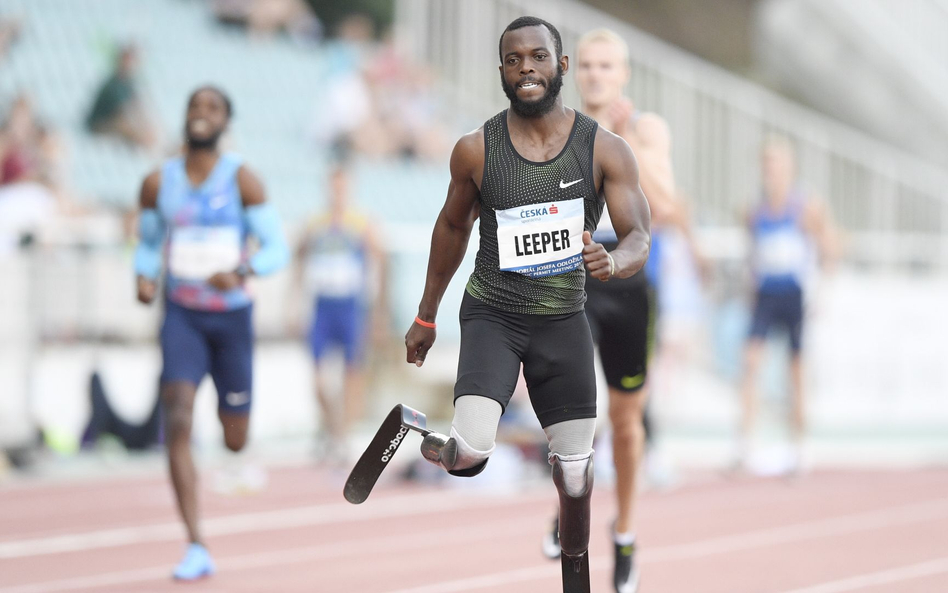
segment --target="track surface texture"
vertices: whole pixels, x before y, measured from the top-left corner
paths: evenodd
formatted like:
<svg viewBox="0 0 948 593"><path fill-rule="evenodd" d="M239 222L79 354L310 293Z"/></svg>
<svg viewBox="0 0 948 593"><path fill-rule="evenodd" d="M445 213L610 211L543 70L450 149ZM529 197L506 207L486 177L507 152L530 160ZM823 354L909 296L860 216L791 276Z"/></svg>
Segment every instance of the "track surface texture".
<svg viewBox="0 0 948 593"><path fill-rule="evenodd" d="M63 591L298 591L381 593L558 592L559 564L542 558L539 545L555 508L556 494L550 481L502 491L473 490L387 479L362 506L349 505L342 497L343 472L298 465L271 468L268 488L253 495L222 495L203 488L203 534L219 568L216 576L187 586L173 583L169 574L185 547L168 482L162 474L56 481L19 478L0 487L0 593ZM821 471L791 480L696 473L673 491L644 493L637 518L642 593L833 593L850 591L915 593L948 591L948 471L941 468L905 471ZM590 556L593 591L611 592L611 546L607 535L614 507L609 486L599 486L595 492Z"/></svg>

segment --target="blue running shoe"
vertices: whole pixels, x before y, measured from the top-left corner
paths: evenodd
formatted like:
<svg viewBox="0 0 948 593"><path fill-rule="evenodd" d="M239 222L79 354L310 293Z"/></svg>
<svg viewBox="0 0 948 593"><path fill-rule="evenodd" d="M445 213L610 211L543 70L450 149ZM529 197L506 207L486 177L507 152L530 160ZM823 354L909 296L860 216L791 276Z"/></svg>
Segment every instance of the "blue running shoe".
<svg viewBox="0 0 948 593"><path fill-rule="evenodd" d="M208 551L203 545L197 543L193 543L188 546L185 556L175 569L173 575L176 580L195 580L213 575L216 569Z"/></svg>

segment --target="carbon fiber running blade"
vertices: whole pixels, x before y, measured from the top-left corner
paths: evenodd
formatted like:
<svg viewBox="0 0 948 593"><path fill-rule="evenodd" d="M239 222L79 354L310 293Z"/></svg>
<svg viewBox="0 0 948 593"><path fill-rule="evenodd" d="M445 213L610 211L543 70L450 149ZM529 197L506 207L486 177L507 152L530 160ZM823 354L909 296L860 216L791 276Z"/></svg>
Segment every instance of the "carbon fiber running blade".
<svg viewBox="0 0 948 593"><path fill-rule="evenodd" d="M395 406L382 423L376 434L352 470L346 482L344 489L344 496L351 504L360 504L366 500L388 463L394 455L410 428L403 425L404 408L401 404ZM416 412L421 416L421 424L425 422L424 415Z"/></svg>
<svg viewBox="0 0 948 593"><path fill-rule="evenodd" d="M578 559L571 558L561 553L562 579L564 593L591 593L588 551Z"/></svg>

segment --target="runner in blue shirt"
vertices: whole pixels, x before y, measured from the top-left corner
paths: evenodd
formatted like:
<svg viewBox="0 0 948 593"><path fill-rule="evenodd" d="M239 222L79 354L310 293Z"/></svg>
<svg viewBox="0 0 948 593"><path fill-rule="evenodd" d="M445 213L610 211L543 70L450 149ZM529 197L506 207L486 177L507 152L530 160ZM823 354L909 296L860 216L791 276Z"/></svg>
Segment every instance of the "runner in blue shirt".
<svg viewBox="0 0 948 593"><path fill-rule="evenodd" d="M139 302L150 304L158 294L158 278L164 273L164 319L160 335L163 364L159 392L165 412L165 434L172 482L190 543L185 556L173 572L175 579L190 580L212 575L215 569L198 527L197 476L190 450L192 414L197 388L205 375L211 374L220 400L218 409L227 448L239 452L246 444L252 395L252 299L245 282L248 276L274 273L285 265L290 257L276 210L267 201L263 185L236 154L222 153L217 146L232 117L231 101L223 91L213 87L201 87L194 92L188 101L185 130L187 145L184 155L171 159L144 179L140 196L140 241L134 258ZM253 236L260 247L249 250L248 238Z"/></svg>

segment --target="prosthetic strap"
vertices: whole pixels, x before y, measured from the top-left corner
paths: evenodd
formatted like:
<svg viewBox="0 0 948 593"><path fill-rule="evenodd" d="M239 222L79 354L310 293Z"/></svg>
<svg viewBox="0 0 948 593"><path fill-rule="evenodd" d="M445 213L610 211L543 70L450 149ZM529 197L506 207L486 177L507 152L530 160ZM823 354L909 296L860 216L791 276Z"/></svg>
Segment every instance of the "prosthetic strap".
<svg viewBox="0 0 948 593"><path fill-rule="evenodd" d="M486 467L488 459L485 459L476 465L466 469L448 470L448 474L460 477L473 477L481 473Z"/></svg>
<svg viewBox="0 0 948 593"><path fill-rule="evenodd" d="M590 534L591 510L591 497L593 486L593 465L592 452L586 454L562 456L555 454L550 455L553 480L558 492L560 504L559 519L559 536L562 553L572 558L581 557L588 549Z"/></svg>

